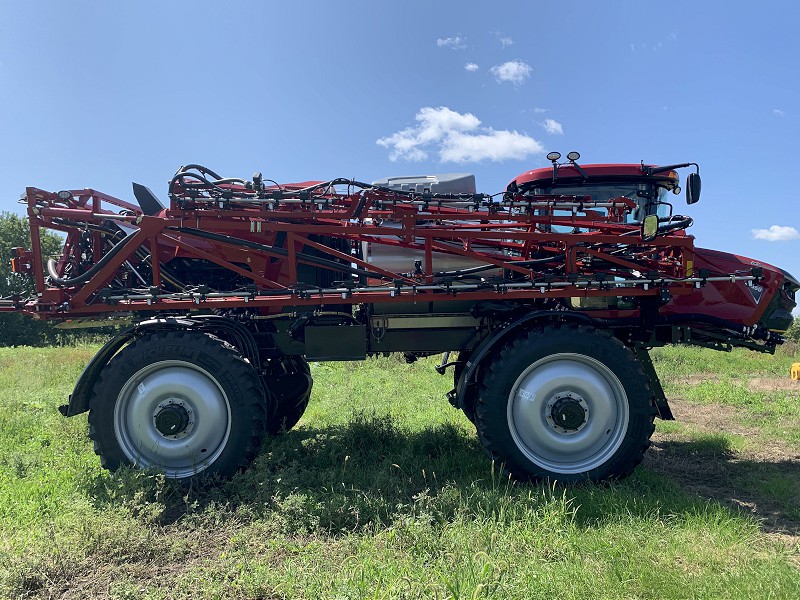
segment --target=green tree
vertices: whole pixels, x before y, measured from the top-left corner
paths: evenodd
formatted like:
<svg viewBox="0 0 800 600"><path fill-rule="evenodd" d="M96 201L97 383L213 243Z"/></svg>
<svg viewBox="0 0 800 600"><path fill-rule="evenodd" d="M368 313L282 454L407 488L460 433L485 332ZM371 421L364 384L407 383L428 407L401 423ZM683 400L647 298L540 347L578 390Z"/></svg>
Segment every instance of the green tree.
<svg viewBox="0 0 800 600"><path fill-rule="evenodd" d="M12 248L17 247L31 248L30 230L27 219L16 214L3 211L0 215L0 297L5 297L17 293L25 297L35 293L33 278L28 275L11 272ZM29 345L37 345L54 342L56 333L51 323L35 320L18 313L0 313L0 346ZM62 246L62 239L53 232L43 231L41 237L42 255L46 257L59 253Z"/></svg>
<svg viewBox="0 0 800 600"><path fill-rule="evenodd" d="M786 335L786 339L790 341L800 343L800 317L795 317L794 321L787 331Z"/></svg>

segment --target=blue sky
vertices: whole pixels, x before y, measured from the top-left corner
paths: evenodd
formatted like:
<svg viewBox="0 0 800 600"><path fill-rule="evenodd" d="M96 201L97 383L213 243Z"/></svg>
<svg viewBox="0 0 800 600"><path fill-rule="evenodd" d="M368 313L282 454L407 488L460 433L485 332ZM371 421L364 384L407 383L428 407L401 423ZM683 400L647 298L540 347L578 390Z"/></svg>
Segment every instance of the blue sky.
<svg viewBox="0 0 800 600"><path fill-rule="evenodd" d="M348 177L369 181L386 176L442 172L474 172L480 192L496 193L520 172L548 164L543 155L550 150L580 150L584 162L700 163L703 180L702 202L688 209L677 197L676 211L693 215L696 244L761 259L800 275L800 217L794 203L800 127L797 27L800 10L796 2L503 2L334 1L284 2L74 2L0 2L0 210L19 210L16 200L27 185L50 189L91 187L122 198L131 198L131 180L145 184L165 199L167 181L181 164L201 163L224 175L249 177L256 169L281 182Z"/></svg>

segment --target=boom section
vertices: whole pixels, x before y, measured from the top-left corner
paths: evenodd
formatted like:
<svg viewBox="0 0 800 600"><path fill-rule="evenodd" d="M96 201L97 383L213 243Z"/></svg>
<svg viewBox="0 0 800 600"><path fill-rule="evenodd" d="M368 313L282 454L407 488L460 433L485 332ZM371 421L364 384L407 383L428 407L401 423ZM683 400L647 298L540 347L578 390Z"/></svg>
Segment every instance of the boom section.
<svg viewBox="0 0 800 600"><path fill-rule="evenodd" d="M625 197L599 202L584 196L546 196L507 192L501 195L411 193L343 179L295 185L265 185L260 177L249 180L209 178L210 171L194 166L179 172L170 184L170 206L148 215L138 206L90 189L53 192L28 187L25 193L33 251L18 251L18 269L33 274L37 296L8 300L0 310L22 311L41 318L64 319L108 316L125 313L249 308L264 314L284 312L289 308L417 301L458 301L571 299L578 306L582 299L609 297L659 297L661 301L691 293L694 287L716 279L756 281L759 273L715 277L693 273L694 238L676 230L644 243L639 224L625 221L636 205ZM42 228L66 234L61 256L42 257L39 241ZM398 257L389 267L371 257L382 253Z"/></svg>

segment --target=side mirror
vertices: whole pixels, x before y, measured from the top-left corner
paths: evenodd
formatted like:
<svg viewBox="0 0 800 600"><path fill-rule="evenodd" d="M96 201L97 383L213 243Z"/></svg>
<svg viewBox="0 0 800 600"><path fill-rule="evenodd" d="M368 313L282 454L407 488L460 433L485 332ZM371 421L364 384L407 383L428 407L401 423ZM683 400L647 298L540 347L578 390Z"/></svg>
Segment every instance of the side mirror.
<svg viewBox="0 0 800 600"><path fill-rule="evenodd" d="M686 187L686 202L690 205L699 201L701 188L701 180L698 173L691 173L687 176Z"/></svg>
<svg viewBox="0 0 800 600"><path fill-rule="evenodd" d="M642 242L649 242L655 239L658 234L659 222L658 215L652 214L644 217L642 223L641 232Z"/></svg>

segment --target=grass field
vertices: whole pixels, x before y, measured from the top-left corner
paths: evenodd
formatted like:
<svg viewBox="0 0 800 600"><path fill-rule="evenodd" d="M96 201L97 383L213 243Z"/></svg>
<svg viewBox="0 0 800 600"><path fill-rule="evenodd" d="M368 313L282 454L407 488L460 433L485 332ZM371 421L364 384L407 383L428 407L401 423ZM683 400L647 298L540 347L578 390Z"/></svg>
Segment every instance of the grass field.
<svg viewBox="0 0 800 600"><path fill-rule="evenodd" d="M653 447L632 477L616 485L561 488L509 482L484 456L469 421L443 399L452 378L437 376L429 360L406 366L392 358L357 363L313 364L315 387L311 405L297 429L267 442L252 469L215 488L203 490L176 485L155 474L128 471L112 475L102 470L86 437L86 415L66 420L56 411L96 348L0 348L0 598L87 598L796 598L800 597L800 384L788 380L789 364L800 359L797 349L783 349L774 356L670 348L655 350L654 357L678 421L658 423Z"/></svg>

